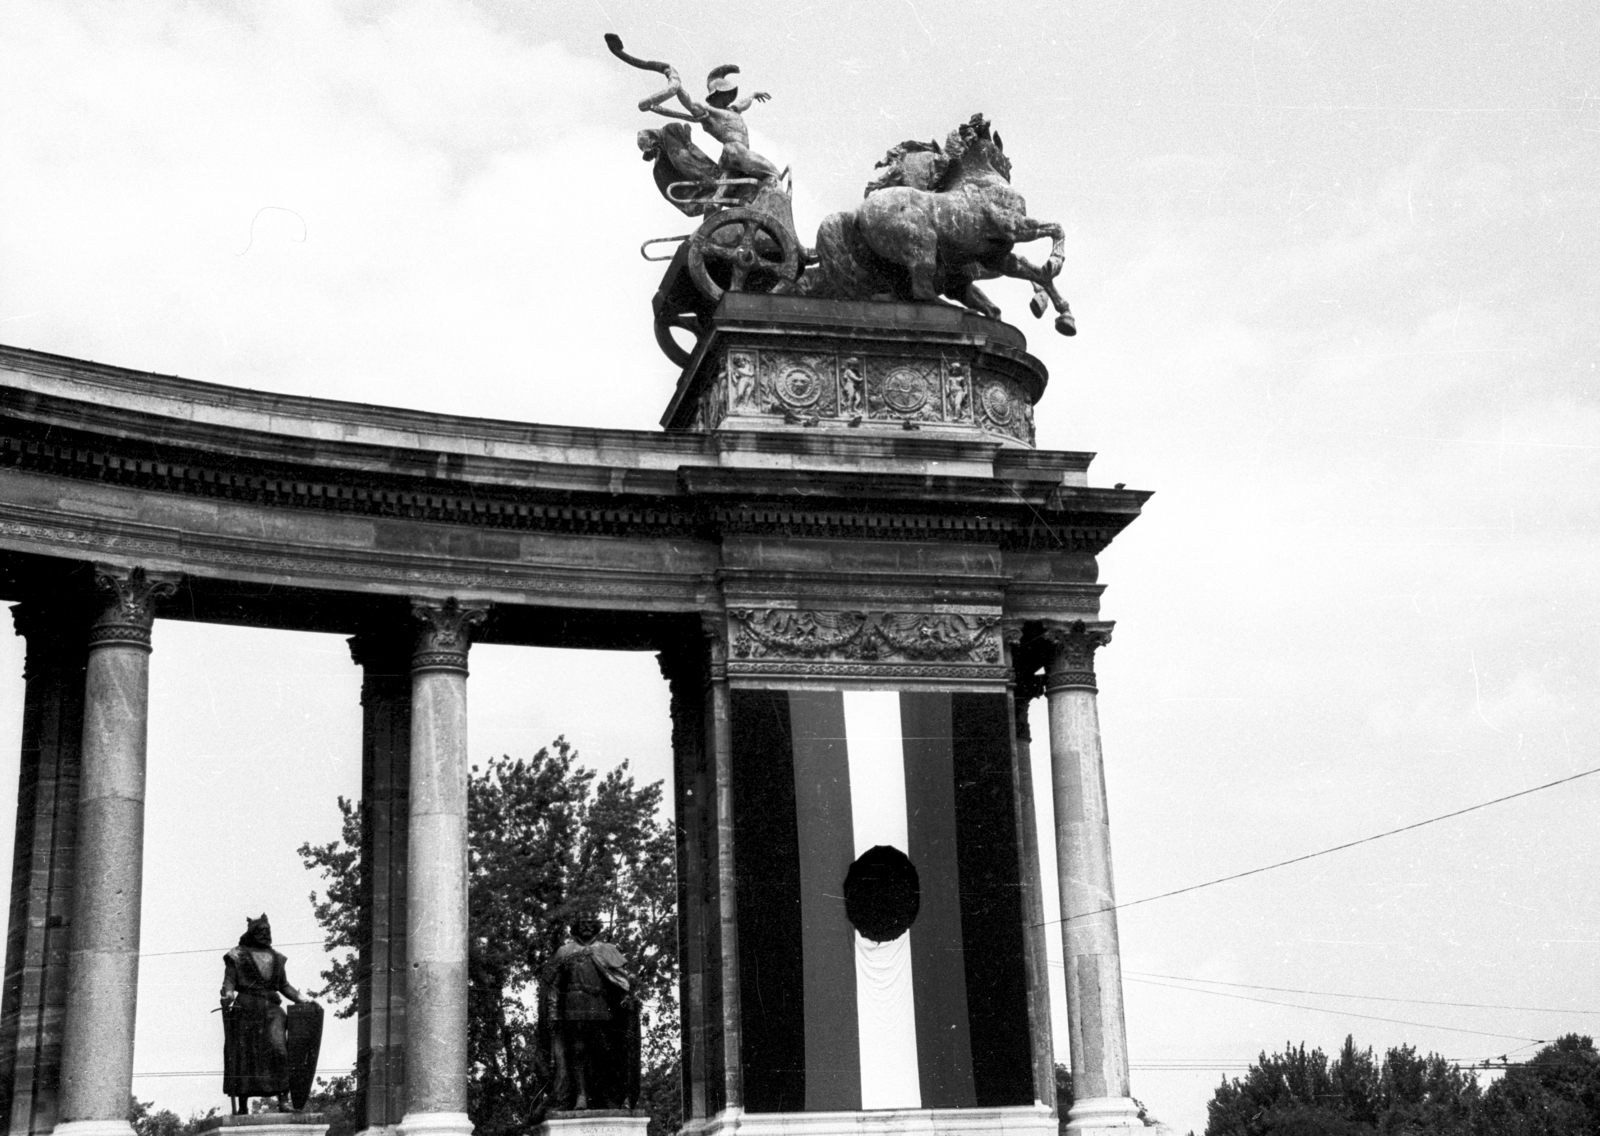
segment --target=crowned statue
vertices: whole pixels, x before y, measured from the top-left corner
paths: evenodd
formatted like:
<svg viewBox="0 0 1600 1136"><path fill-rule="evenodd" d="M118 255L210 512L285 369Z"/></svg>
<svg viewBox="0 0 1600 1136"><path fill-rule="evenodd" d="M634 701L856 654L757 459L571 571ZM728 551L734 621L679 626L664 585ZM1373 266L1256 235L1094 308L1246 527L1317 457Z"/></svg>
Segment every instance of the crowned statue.
<svg viewBox="0 0 1600 1136"><path fill-rule="evenodd" d="M230 1097L233 1115L248 1114L250 1097L277 1097L279 1110L302 1109L310 1091L320 1047L322 1008L288 981L285 956L273 948L270 923L265 912L257 918L246 918L247 927L237 945L224 954L224 975L220 995L224 1026L224 1093ZM280 1003L280 995L294 1003L287 1015Z"/></svg>

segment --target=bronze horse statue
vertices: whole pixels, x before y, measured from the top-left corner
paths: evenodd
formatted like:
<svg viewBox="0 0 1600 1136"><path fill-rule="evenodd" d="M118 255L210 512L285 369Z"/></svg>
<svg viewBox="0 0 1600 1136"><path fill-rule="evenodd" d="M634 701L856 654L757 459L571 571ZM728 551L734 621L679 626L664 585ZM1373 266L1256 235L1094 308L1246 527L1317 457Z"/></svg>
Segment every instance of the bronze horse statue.
<svg viewBox="0 0 1600 1136"><path fill-rule="evenodd" d="M1066 336L1077 332L1070 309L1053 284L1064 263L1064 231L1060 225L1029 218L1023 196L1010 186L1011 165L999 135L979 113L950 133L942 149L938 143L907 142L893 148L878 167L887 169L869 184L859 208L827 216L818 229L816 261L794 285L777 289L820 298L933 301L943 295L992 318L1001 311L978 287L976 281L1012 276L1034 284L1033 314L1041 317L1047 302L1057 310L1056 329ZM1037 266L1012 251L1014 245L1049 236L1053 249L1045 265Z"/></svg>

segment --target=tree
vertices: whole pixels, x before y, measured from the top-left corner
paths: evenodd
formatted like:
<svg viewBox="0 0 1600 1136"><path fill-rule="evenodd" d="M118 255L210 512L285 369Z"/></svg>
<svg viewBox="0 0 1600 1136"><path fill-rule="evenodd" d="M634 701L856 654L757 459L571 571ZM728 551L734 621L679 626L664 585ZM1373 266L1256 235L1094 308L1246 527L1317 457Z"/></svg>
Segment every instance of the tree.
<svg viewBox="0 0 1600 1136"><path fill-rule="evenodd" d="M1495 1136L1593 1136L1600 1131L1600 1058L1590 1037L1570 1033L1543 1048L1525 1064L1508 1067L1503 1077L1484 1092L1483 1107L1485 1131Z"/></svg>
<svg viewBox="0 0 1600 1136"><path fill-rule="evenodd" d="M577 764L577 752L561 737L527 761L502 756L471 770L469 784L469 1112L479 1136L497 1136L524 1129L539 1115L552 1071L544 1067L538 1042L536 983L578 913L597 912L633 968L645 1008L645 1096L654 1121L677 1127L677 1004L675 847L672 831L655 818L661 799L660 782L637 789L625 765L601 778ZM323 897L312 893L312 904L329 949L349 951L324 973L324 995L344 1017L355 1011L355 952L370 922L359 856L364 815L360 805L341 799L342 839L320 846L302 845L300 853L308 869L321 872L329 884Z"/></svg>
<svg viewBox="0 0 1600 1136"><path fill-rule="evenodd" d="M144 1102L131 1095L127 1119L138 1136L192 1136L202 1124L212 1120L219 1115L219 1109L213 1108L204 1114L192 1113L186 1122L169 1109L152 1110L155 1102Z"/></svg>
<svg viewBox="0 0 1600 1136"><path fill-rule="evenodd" d="M1330 1060L1321 1050L1289 1045L1280 1054L1261 1054L1242 1079L1223 1080L1208 1105L1206 1136L1361 1136L1378 1133L1423 1132L1466 1135L1476 1131L1481 1099L1476 1079L1434 1053L1422 1058L1409 1045L1388 1050L1381 1065L1375 1063L1371 1049L1359 1050L1348 1036L1337 1057Z"/></svg>

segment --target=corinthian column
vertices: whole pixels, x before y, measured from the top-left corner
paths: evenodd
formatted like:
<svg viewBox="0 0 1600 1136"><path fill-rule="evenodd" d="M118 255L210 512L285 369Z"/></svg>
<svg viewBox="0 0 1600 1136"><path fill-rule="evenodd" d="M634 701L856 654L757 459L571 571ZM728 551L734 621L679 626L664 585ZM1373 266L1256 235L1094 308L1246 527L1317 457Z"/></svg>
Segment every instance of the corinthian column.
<svg viewBox="0 0 1600 1136"><path fill-rule="evenodd" d="M468 1060L467 1011L468 976L467 659L472 631L486 619L487 604L461 604L454 597L444 601L414 600L412 612L421 625L412 659L409 830L407 887L406 1110L399 1127L406 1136L466 1136L473 1129L466 1112Z"/></svg>
<svg viewBox="0 0 1600 1136"><path fill-rule="evenodd" d="M173 582L148 578L142 569L97 568L95 580L108 600L90 629L86 670L75 891L72 909L59 1116L54 1132L62 1136L127 1136L132 1130L126 1119L132 1080L140 923L149 659L155 602L176 590Z"/></svg>
<svg viewBox="0 0 1600 1136"><path fill-rule="evenodd" d="M1079 1133L1142 1126L1130 1088L1109 829L1093 664L1095 650L1110 641L1110 625L1077 623L1045 631L1051 649L1046 668L1054 794L1058 870L1071 1060L1075 1101L1068 1115L1068 1128Z"/></svg>

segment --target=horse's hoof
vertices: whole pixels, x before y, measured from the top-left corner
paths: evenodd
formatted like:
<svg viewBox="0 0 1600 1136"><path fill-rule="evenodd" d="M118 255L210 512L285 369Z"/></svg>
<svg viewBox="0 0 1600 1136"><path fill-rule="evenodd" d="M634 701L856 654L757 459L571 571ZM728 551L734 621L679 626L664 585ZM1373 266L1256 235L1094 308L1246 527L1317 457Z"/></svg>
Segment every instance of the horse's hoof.
<svg viewBox="0 0 1600 1136"><path fill-rule="evenodd" d="M1077 334L1075 320L1070 314L1065 313L1058 315L1055 324L1056 330L1062 335L1071 337Z"/></svg>

